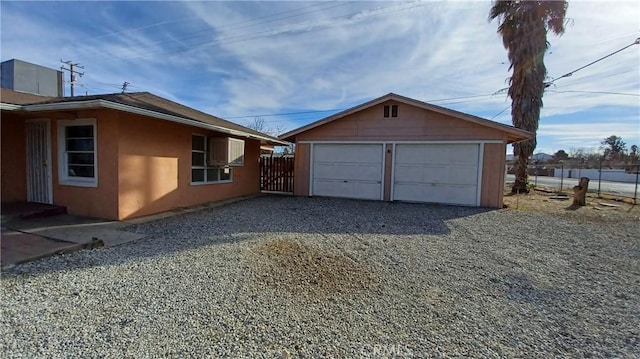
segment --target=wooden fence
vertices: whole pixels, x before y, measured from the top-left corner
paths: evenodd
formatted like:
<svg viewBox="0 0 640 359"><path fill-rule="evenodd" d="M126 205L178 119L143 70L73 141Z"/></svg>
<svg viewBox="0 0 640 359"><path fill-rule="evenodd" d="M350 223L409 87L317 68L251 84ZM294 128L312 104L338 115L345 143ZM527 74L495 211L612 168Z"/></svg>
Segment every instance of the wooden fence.
<svg viewBox="0 0 640 359"><path fill-rule="evenodd" d="M262 191L285 192L292 193L294 184L294 157L260 157L260 187Z"/></svg>

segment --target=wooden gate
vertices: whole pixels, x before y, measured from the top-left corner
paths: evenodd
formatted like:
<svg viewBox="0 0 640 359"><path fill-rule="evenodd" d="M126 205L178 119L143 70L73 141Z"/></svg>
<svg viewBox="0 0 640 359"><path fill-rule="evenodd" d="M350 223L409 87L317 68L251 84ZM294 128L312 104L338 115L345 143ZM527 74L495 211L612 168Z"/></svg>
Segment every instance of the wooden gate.
<svg viewBox="0 0 640 359"><path fill-rule="evenodd" d="M290 193L293 193L294 177L294 157L260 157L260 185L261 191L285 192Z"/></svg>

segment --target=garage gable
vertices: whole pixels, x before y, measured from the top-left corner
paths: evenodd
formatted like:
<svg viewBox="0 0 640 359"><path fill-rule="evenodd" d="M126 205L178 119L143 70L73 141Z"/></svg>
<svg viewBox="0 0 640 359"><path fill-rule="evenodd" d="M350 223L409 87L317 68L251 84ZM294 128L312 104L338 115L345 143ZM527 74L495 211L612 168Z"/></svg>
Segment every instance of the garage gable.
<svg viewBox="0 0 640 359"><path fill-rule="evenodd" d="M391 93L387 95L286 133L279 138L290 141L373 140L393 141L403 140L407 141L418 140L471 140L475 139L490 140L499 140L508 143L524 140L532 137L531 133L510 126L408 98Z"/></svg>

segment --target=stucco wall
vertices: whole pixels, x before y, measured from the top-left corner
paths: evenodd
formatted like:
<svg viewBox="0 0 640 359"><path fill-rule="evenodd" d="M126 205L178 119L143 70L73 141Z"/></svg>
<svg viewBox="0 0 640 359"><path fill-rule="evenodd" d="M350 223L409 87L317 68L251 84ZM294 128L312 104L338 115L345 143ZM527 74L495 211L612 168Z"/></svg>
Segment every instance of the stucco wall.
<svg viewBox="0 0 640 359"><path fill-rule="evenodd" d="M191 162L192 134L211 136L224 136L214 132L165 121L161 121L124 113L120 113L118 181L119 187L119 206L118 219L126 219L193 205L258 193L259 189L259 141L245 140L245 161L244 166L233 168L233 179L232 183L191 184Z"/></svg>
<svg viewBox="0 0 640 359"><path fill-rule="evenodd" d="M241 196L259 193L259 141L245 140L245 166L233 168L233 181L228 183L197 185L191 185L191 136L195 133L208 136L225 136L221 134L188 126L112 110L99 109L82 111L48 113L23 118L17 115L3 115L1 120L2 202L26 201L26 149L24 120L32 118L47 118L51 120L52 174L53 204L65 206L70 214L118 220L151 214L178 208ZM58 172L58 121L80 119L96 118L98 181L97 187L82 187L60 184Z"/></svg>
<svg viewBox="0 0 640 359"><path fill-rule="evenodd" d="M0 120L1 147L0 160L0 165L1 171L0 175L1 185L0 200L5 203L26 201L27 197L26 176L26 143L24 119L8 113L2 113Z"/></svg>
<svg viewBox="0 0 640 359"><path fill-rule="evenodd" d="M118 148L118 137L119 133L117 113L113 111L103 110L90 110L86 111L75 111L74 115L56 114L50 114L52 134L53 182L53 202L58 205L65 206L70 214L109 219L117 219L118 209L118 184L115 178L118 172L117 158ZM58 172L58 120L72 120L84 118L95 118L97 129L96 134L98 174L98 187L82 187L60 184Z"/></svg>

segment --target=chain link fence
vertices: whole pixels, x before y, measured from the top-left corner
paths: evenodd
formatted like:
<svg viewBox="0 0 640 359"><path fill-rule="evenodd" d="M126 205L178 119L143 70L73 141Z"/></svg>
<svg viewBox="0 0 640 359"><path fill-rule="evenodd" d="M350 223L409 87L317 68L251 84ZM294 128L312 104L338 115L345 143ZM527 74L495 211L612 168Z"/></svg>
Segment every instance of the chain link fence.
<svg viewBox="0 0 640 359"><path fill-rule="evenodd" d="M593 162L589 161L560 161L556 163L535 163L528 165L529 183L539 187L546 187L561 192L570 191L577 184L581 177L586 177L590 179L589 188L589 193L597 193L599 197L606 196L627 199L634 204L638 204L639 194L640 164L634 164L606 161ZM507 171L508 175L514 175L515 165L509 165Z"/></svg>

